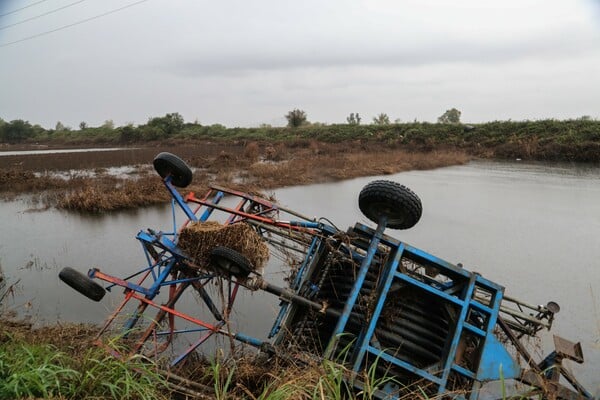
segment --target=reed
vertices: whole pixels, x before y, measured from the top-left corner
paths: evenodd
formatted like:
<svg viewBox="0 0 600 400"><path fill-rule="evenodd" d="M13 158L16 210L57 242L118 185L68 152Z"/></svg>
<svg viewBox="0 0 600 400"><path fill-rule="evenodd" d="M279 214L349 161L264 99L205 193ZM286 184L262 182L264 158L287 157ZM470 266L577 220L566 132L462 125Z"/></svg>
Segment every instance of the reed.
<svg viewBox="0 0 600 400"><path fill-rule="evenodd" d="M202 192L212 183L247 191L255 191L280 187L342 180L364 176L383 175L414 169L427 169L466 163L469 159L465 152L451 150L443 151L413 152L375 143L363 143L359 141L336 143L319 142L313 139L307 141L231 143L225 142L200 144L193 141L188 147L177 144L163 148L134 148L122 151L33 155L18 157L19 163L13 157L0 157L0 167L4 164L6 169L0 169L0 195L7 197L17 194L28 193L43 197L43 203L48 207L53 206L70 211L89 213L101 213L165 203L169 198L158 177L151 168L152 159L159 151L166 150L178 155L194 169L194 181L191 187L183 190ZM128 176L116 177L108 174L107 167L116 167L125 165L134 166L134 172ZM54 171L70 171L66 177L58 177ZM92 177L84 171L93 171Z"/></svg>

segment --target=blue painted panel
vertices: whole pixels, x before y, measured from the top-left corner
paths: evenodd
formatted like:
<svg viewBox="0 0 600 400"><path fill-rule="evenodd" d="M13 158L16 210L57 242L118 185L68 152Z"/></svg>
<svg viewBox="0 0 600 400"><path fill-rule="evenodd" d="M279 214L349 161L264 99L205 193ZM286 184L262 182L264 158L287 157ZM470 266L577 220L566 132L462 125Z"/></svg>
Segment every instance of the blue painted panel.
<svg viewBox="0 0 600 400"><path fill-rule="evenodd" d="M488 381L504 379L513 379L519 377L521 372L521 369L505 348L494 335L488 335L480 360L477 376L478 380L483 381Z"/></svg>

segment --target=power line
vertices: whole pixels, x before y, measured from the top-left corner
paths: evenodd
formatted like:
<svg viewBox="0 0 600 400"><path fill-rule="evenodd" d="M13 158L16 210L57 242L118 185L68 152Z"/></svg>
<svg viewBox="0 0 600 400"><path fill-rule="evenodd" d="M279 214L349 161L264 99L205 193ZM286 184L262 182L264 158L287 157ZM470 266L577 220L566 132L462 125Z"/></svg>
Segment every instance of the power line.
<svg viewBox="0 0 600 400"><path fill-rule="evenodd" d="M28 8L33 6L44 2L49 0L41 0L39 1L38 1L29 5L16 9L7 13L1 14L0 13L0 17L2 17L13 14L24 9Z"/></svg>
<svg viewBox="0 0 600 400"><path fill-rule="evenodd" d="M62 10L73 6L83 2L87 0L79 0L77 1L66 5L41 14L15 23L0 27L0 30L2 30L18 25L22 24L26 22L40 18L47 15L55 13Z"/></svg>
<svg viewBox="0 0 600 400"><path fill-rule="evenodd" d="M148 1L149 0L141 0L136 2L135 2L119 8L111 10L107 12L85 19L66 25L60 27L52 30L47 31L27 37L11 42L0 44L0 48L9 46L18 43L33 39L39 37L62 30L78 25L112 14Z"/></svg>

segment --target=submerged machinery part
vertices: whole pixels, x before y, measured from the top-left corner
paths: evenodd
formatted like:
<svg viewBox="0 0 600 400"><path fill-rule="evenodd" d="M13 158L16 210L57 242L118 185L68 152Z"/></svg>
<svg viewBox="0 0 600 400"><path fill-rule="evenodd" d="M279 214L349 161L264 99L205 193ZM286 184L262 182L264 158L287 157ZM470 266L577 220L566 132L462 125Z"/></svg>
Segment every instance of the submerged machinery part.
<svg viewBox="0 0 600 400"><path fill-rule="evenodd" d="M155 168L173 199L172 206L179 206L187 218L183 228L190 222L206 221L215 209L228 213L227 223L248 223L261 235L261 239L284 251L290 250L304 258L292 275L289 288L279 288L263 280L261 275L250 270L248 262L225 247L212 252L211 263L228 281L228 294L220 311L205 288L217 275L192 273L192 265L178 242L174 211L173 228L166 233L149 230L136 236L142 243L148 264L142 270L122 279L91 269L87 277L63 270L60 278L90 298L99 300L103 292L90 283L92 278L125 288L126 298L98 334L106 333L130 300L138 307L122 326L123 332L131 332L133 328L145 328L133 351L144 352L146 345L157 354L177 335L193 335L195 339L170 365L176 365L212 336L218 334L287 357L296 349L310 359L326 358L344 364L354 378L349 383L360 388L363 371L374 371L370 378L390 378L404 386L418 385L424 395L439 398L460 391L475 399L483 382L516 379L535 387L544 398L589 399L593 397L560 365L563 358L584 362L580 345L560 339L555 350L538 365L519 341L520 335L531 335L543 328L550 328L557 304L528 307L520 302L515 302L517 309L501 308L505 287L383 233L386 228L409 229L419 221L422 211L420 199L406 187L391 181L375 181L368 184L359 195L359 207L366 217L378 225L375 230L359 222L345 234L328 221L312 219L250 194L213 186L202 199L190 193L184 197L174 188L189 186L192 175L188 165L173 154L161 153L154 160ZM268 343L240 332L234 333L224 327L239 288L261 289L281 297L282 305L272 330L278 349ZM175 308L175 304L189 286L197 291L211 317L188 315ZM524 372L497 336L499 326L530 369ZM406 398L402 388L385 386L376 398ZM237 196L240 202L233 208L218 204L225 194ZM157 296L161 288L170 297L161 304ZM298 220L279 220L280 211L291 215ZM559 383L561 376L570 383L575 392ZM191 323L176 330L175 319ZM155 318L146 313L153 309L158 309ZM533 309L534 315L529 315L522 307ZM159 328L162 323L169 325L164 332ZM512 319L505 322L500 312ZM154 338L164 334L164 342ZM187 203L199 206L193 211Z"/></svg>
<svg viewBox="0 0 600 400"><path fill-rule="evenodd" d="M307 287L318 286L318 290L311 293L311 300L327 305L327 310L333 310L339 316L354 282L356 270L353 260L334 256L330 246L323 248L320 255L316 257L317 263L315 267L310 270L315 274L310 277L299 291L301 293L309 291L302 289ZM331 337L337 321L337 316L330 313L322 313L312 310L306 310L295 308L295 313L288 317L285 329L278 341L287 347L292 347L300 351L322 356ZM360 300L354 308L349 321L348 331L355 332L360 329L365 320L366 308ZM376 273L369 273L360 295L361 298L366 298L376 286L377 277Z"/></svg>
<svg viewBox="0 0 600 400"><path fill-rule="evenodd" d="M405 287L388 296L375 331L375 336L380 346L384 351L393 355L420 368L424 368L440 362L443 358L451 328L451 319L446 306L436 298L423 296L411 287Z"/></svg>
<svg viewBox="0 0 600 400"><path fill-rule="evenodd" d="M388 296L374 334L374 338L378 346L387 353L421 368L429 367L442 361L453 323L450 311L444 303L431 296L424 296L413 288L399 284ZM322 355L330 340L337 321L337 317L310 310L298 312L289 327L287 337L284 342L300 351ZM327 276L319 276L314 280L323 282L313 301L327 304L329 309L341 311L355 283L356 266L351 260L328 257L320 257L330 265L320 265L317 271L327 271ZM338 345L333 359L344 360L354 351L353 343L357 336L364 328L373 310L373 298L377 291L381 264L374 262L369 270L359 295L359 299L353 309L347 325ZM382 375L387 371L381 370Z"/></svg>

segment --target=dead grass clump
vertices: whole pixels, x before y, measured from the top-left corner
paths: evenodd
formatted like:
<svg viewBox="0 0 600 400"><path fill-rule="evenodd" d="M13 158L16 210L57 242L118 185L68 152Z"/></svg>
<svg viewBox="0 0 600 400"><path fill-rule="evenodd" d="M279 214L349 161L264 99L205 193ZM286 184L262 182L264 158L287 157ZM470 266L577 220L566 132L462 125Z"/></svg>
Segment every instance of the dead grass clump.
<svg viewBox="0 0 600 400"><path fill-rule="evenodd" d="M259 156L260 150L258 143L254 142L250 142L245 146L244 151L244 157L245 157L253 162L257 160Z"/></svg>
<svg viewBox="0 0 600 400"><path fill-rule="evenodd" d="M321 147L318 141L314 140L311 140L308 147L312 153L316 155L321 153Z"/></svg>
<svg viewBox="0 0 600 400"><path fill-rule="evenodd" d="M215 160L216 165L212 166L218 169L224 167L225 167L229 168L235 165L238 160L238 157L230 153L223 150L218 155Z"/></svg>
<svg viewBox="0 0 600 400"><path fill-rule="evenodd" d="M59 178L46 175L37 176L33 171L19 168L11 168L7 169L0 169L0 192L9 193L35 192L47 190L58 189L68 187L71 183Z"/></svg>
<svg viewBox="0 0 600 400"><path fill-rule="evenodd" d="M170 198L158 179L149 185L156 176L150 167L146 170L149 175L143 176L134 182L101 174L94 177L74 174L67 179L62 179L44 171L65 171L91 168L99 171L110 166L131 165L149 165L156 154L162 150L176 154L192 166L201 169L194 172L194 184L203 187L211 182L241 190L252 188L264 190L287 186L335 181L363 176L386 175L413 169L427 169L466 163L469 158L464 152L442 149L438 151L420 152L405 146L391 146L386 143L375 142L347 141L336 143L326 143L311 138L287 142L255 142L199 141L163 143L160 148L154 147L133 148L122 151L113 151L0 157L0 194L6 198L19 193L45 193L43 200L46 206L56 206L61 209L93 213L139 207L166 202ZM267 161L255 162L262 156Z"/></svg>
<svg viewBox="0 0 600 400"><path fill-rule="evenodd" d="M32 344L50 344L54 346L58 349L69 353L74 357L83 353L90 347L91 343L98 331L98 327L93 325L68 323L38 328L33 328L30 323L6 320L0 320L0 344L9 341L23 341Z"/></svg>
<svg viewBox="0 0 600 400"><path fill-rule="evenodd" d="M275 147L268 145L265 149L265 159L270 160L275 160L275 159L277 156L277 151L275 148Z"/></svg>
<svg viewBox="0 0 600 400"><path fill-rule="evenodd" d="M268 248L259 235L248 225L244 223L237 223L229 225L222 225L215 221L209 221L205 222L200 222L188 225L180 232L178 246L188 254L195 262L198 266L205 266L209 265L209 256L212 249L218 246L224 246L236 251L245 256L251 264L254 269L258 269L263 268L269 257L269 253Z"/></svg>
<svg viewBox="0 0 600 400"><path fill-rule="evenodd" d="M451 165L463 164L467 162L469 158L465 153L456 151L421 153L408 152L395 150L391 151L382 149L363 151L359 149L348 149L343 151L330 144L326 149L320 149L318 154L313 153L313 149L304 150L302 154L298 153L282 162L263 162L252 164L248 169L245 178L245 184L253 184L264 189L286 186L335 181L363 176L388 175L404 171L418 169L428 169Z"/></svg>
<svg viewBox="0 0 600 400"><path fill-rule="evenodd" d="M95 213L124 209L128 209L163 203L169 200L170 196L164 189L160 180L155 177L133 181L125 180L115 186L97 185L87 185L66 195L62 198L58 200L56 207L62 209L82 212Z"/></svg>
<svg viewBox="0 0 600 400"><path fill-rule="evenodd" d="M263 188L273 188L283 186L287 186L303 184L307 184L312 182L311 173L311 169L317 172L317 167L306 164L302 164L298 162L283 161L285 162L271 163L262 162L253 164L248 170L248 182Z"/></svg>

